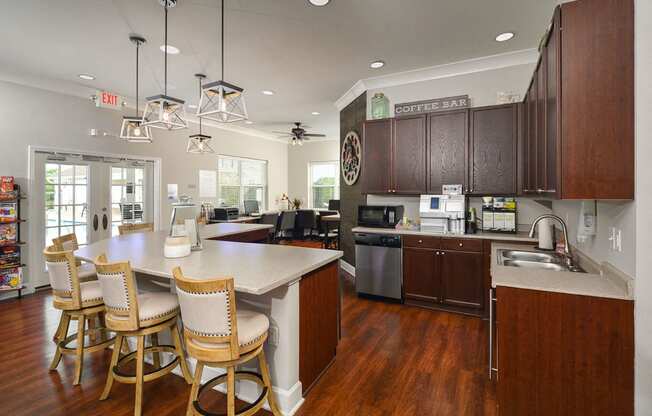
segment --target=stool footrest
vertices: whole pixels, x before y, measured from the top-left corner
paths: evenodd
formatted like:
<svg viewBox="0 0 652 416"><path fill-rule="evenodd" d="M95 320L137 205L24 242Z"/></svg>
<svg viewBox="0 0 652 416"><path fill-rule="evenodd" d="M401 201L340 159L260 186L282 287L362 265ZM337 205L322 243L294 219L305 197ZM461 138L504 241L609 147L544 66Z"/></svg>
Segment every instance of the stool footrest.
<svg viewBox="0 0 652 416"><path fill-rule="evenodd" d="M254 402L247 405L234 415L237 416L247 416L252 415L258 411L263 406L264 402L267 398L268 392L268 388L265 386L261 374L251 371L235 371L235 377L236 381L241 380L250 380L264 387L260 395ZM227 378L227 374L223 374L212 379L203 385L199 387L198 395L198 399L193 402L194 410L201 415L206 416L227 416L227 413L218 413L210 412L201 407L200 400L202 394L205 390L209 390L218 385L226 382Z"/></svg>
<svg viewBox="0 0 652 416"><path fill-rule="evenodd" d="M100 341L87 345L85 344L83 348L84 352L92 352L105 349L113 343L115 339L115 335L108 337L112 332L105 328L97 328L93 329L86 329L85 334L100 334ZM68 346L71 342L76 341L78 333L73 333L57 343L62 354L76 354L76 347L72 347Z"/></svg>
<svg viewBox="0 0 652 416"><path fill-rule="evenodd" d="M120 366L137 358L137 351L133 351L128 354L120 358L115 366L111 370L115 379L120 382L128 384L136 384L136 376L122 371L121 370ZM154 369L143 374L143 381L146 382L154 380L172 372L173 370L179 362L179 357L175 355L174 359L164 366ZM165 352L174 353L176 352L174 346L168 345L159 345L144 348L144 353L152 353Z"/></svg>

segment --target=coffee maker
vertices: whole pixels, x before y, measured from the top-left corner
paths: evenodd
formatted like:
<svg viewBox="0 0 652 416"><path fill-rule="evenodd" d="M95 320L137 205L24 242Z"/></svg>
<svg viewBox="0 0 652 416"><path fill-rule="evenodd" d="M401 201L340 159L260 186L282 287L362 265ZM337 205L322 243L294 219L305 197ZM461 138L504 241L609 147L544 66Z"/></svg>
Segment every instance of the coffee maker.
<svg viewBox="0 0 652 416"><path fill-rule="evenodd" d="M466 210L466 198L462 193L462 185L444 185L442 188L443 194L439 195L421 195L419 207L420 213L421 230L439 233L454 234L465 234Z"/></svg>

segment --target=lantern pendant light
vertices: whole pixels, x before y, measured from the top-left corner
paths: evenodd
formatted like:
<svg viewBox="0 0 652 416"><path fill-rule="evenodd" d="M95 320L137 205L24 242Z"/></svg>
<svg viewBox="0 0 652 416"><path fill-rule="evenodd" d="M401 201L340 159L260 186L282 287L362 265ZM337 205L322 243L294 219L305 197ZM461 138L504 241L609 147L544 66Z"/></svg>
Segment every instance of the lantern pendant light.
<svg viewBox="0 0 652 416"><path fill-rule="evenodd" d="M129 37L130 41L136 45L136 109L135 116L124 116L121 128L120 138L133 143L152 143L152 138L150 127L142 125L142 118L138 115L139 111L139 46L147 41L142 37L134 35Z"/></svg>
<svg viewBox="0 0 652 416"><path fill-rule="evenodd" d="M222 123L230 123L248 119L247 111L243 94L244 90L236 85L224 81L224 19L225 14L224 9L224 0L221 1L221 80L212 82L204 85L202 89L202 93L196 115L201 118Z"/></svg>
<svg viewBox="0 0 652 416"><path fill-rule="evenodd" d="M210 144L212 137L208 135L204 135L202 132L202 118L199 118L199 134L190 135L189 140L187 146L187 152L197 154L206 154L215 153ZM199 95L201 100L202 90L202 80L207 77L203 74L194 74L198 78L199 86Z"/></svg>
<svg viewBox="0 0 652 416"><path fill-rule="evenodd" d="M168 10L176 5L177 0L160 0L161 5L164 7L165 15L165 30L164 73L164 92L165 93L147 98L147 105L144 112L142 125L163 129L172 130L177 130L187 128L187 124L184 106L185 101L167 95L167 83L168 29Z"/></svg>

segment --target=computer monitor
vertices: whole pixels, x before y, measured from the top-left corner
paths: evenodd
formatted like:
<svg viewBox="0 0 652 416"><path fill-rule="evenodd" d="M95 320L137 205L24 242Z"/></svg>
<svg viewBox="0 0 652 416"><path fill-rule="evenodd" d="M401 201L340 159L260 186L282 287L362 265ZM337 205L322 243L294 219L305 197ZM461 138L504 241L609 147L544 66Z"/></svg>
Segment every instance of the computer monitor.
<svg viewBox="0 0 652 416"><path fill-rule="evenodd" d="M253 213L258 213L259 211L259 204L257 200L245 200L244 203L244 207L245 215L250 215Z"/></svg>
<svg viewBox="0 0 652 416"><path fill-rule="evenodd" d="M328 210L335 211L340 211L340 200L329 200L328 206Z"/></svg>

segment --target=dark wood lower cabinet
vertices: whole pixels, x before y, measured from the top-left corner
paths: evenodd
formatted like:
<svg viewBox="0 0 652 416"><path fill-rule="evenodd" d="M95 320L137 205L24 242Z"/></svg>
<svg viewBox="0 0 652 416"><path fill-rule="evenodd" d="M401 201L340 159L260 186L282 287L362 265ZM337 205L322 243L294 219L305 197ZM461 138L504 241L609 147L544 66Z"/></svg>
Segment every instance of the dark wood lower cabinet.
<svg viewBox="0 0 652 416"><path fill-rule="evenodd" d="M441 280L439 276L438 269L437 258L434 250L419 248L411 248L407 247L403 249L404 291L404 298L414 300L432 302L438 302L441 297Z"/></svg>
<svg viewBox="0 0 652 416"><path fill-rule="evenodd" d="M633 301L556 293L504 287L498 287L496 291L496 307L500 322L497 326L497 374L498 414L502 416L611 415L630 416L634 414L634 322Z"/></svg>
<svg viewBox="0 0 652 416"><path fill-rule="evenodd" d="M461 252L453 251L441 251L439 256L440 260L440 272L442 283L442 303L446 305L476 309L482 309L483 305L483 291L482 270L483 262L482 254L478 253Z"/></svg>
<svg viewBox="0 0 652 416"><path fill-rule="evenodd" d="M404 241L403 254L403 287L405 303L418 306L440 309L480 316L484 313L484 280L482 246L481 241L464 239L421 237L406 237Z"/></svg>

